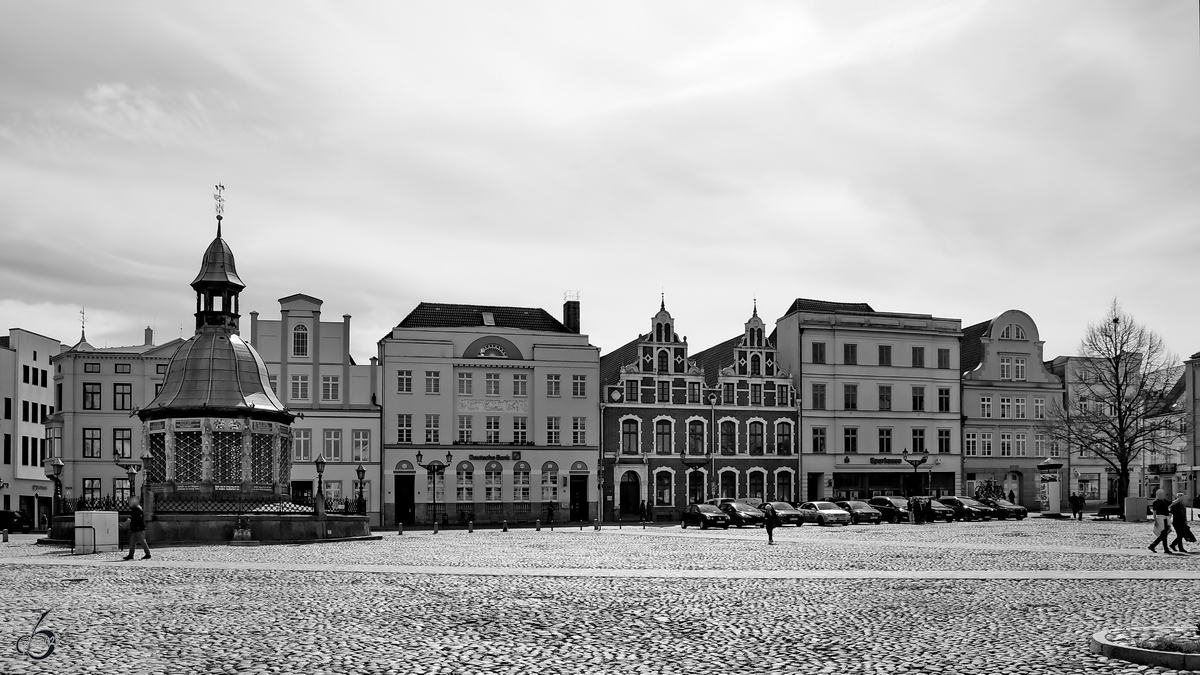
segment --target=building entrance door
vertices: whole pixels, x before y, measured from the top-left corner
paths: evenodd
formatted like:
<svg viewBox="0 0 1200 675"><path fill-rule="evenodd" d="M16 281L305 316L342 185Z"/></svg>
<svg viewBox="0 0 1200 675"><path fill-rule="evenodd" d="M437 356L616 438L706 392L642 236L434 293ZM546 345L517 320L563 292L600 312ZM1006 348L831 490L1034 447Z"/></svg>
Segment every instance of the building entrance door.
<svg viewBox="0 0 1200 675"><path fill-rule="evenodd" d="M291 482L290 488L293 499L302 504L313 497L313 481L309 480L295 480Z"/></svg>
<svg viewBox="0 0 1200 675"><path fill-rule="evenodd" d="M587 497L589 476L585 475L571 475L569 485L570 493L569 497L570 501L570 521L584 521L588 520L588 504Z"/></svg>
<svg viewBox="0 0 1200 675"><path fill-rule="evenodd" d="M621 477L619 497L619 505L620 515L624 517L637 516L641 500L640 481L638 475L632 471L628 471Z"/></svg>
<svg viewBox="0 0 1200 675"><path fill-rule="evenodd" d="M809 472L807 479L807 501L813 501L821 499L821 484L823 473L813 473Z"/></svg>
<svg viewBox="0 0 1200 675"><path fill-rule="evenodd" d="M397 522L404 525L415 525L415 475L396 475L394 490L396 501L396 514Z"/></svg>

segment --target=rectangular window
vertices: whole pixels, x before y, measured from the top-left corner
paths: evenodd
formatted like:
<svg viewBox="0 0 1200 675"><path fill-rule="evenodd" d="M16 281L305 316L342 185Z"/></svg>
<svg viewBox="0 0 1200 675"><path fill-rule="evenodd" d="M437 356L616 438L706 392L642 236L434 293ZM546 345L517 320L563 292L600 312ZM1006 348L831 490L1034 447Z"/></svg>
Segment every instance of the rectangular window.
<svg viewBox="0 0 1200 675"><path fill-rule="evenodd" d="M1034 398L1034 419L1046 419L1046 403L1044 398Z"/></svg>
<svg viewBox="0 0 1200 675"><path fill-rule="evenodd" d="M113 478L113 495L114 499L121 503L127 502L132 493L130 487L130 482L128 478Z"/></svg>
<svg viewBox="0 0 1200 675"><path fill-rule="evenodd" d="M370 430L352 430L352 454L351 461L356 462L371 463Z"/></svg>
<svg viewBox="0 0 1200 675"><path fill-rule="evenodd" d="M992 456L992 433L980 433L980 456Z"/></svg>
<svg viewBox="0 0 1200 675"><path fill-rule="evenodd" d="M844 410L858 410L858 385L854 384L844 384L843 388Z"/></svg>
<svg viewBox="0 0 1200 675"><path fill-rule="evenodd" d="M542 502L558 502L558 475L556 471L543 471L541 475L541 486Z"/></svg>
<svg viewBox="0 0 1200 675"><path fill-rule="evenodd" d="M1026 359L1022 357L1014 358L1014 375L1013 379L1019 381L1024 381L1027 379L1026 374Z"/></svg>
<svg viewBox="0 0 1200 675"><path fill-rule="evenodd" d="M1005 380L1012 380L1012 357L1002 357L999 359L1000 369L1000 379Z"/></svg>
<svg viewBox="0 0 1200 675"><path fill-rule="evenodd" d="M524 416L517 416L513 418L513 444L526 444L528 441L528 418Z"/></svg>
<svg viewBox="0 0 1200 675"><path fill-rule="evenodd" d="M335 376L326 375L322 377L322 401L340 401L340 376Z"/></svg>
<svg viewBox="0 0 1200 675"><path fill-rule="evenodd" d="M458 418L458 443L469 443L472 441L473 429L473 417L469 415L460 415Z"/></svg>
<svg viewBox="0 0 1200 675"><path fill-rule="evenodd" d="M83 457L97 459L101 458L101 429L95 428L85 428L83 431Z"/></svg>
<svg viewBox="0 0 1200 675"><path fill-rule="evenodd" d="M857 344L847 343L843 345L844 357L844 365L857 365Z"/></svg>
<svg viewBox="0 0 1200 675"><path fill-rule="evenodd" d="M548 374L546 383L547 389L547 396L561 396L561 376L558 374Z"/></svg>
<svg viewBox="0 0 1200 675"><path fill-rule="evenodd" d="M985 418L992 418L992 402L990 396L980 397L980 417Z"/></svg>
<svg viewBox="0 0 1200 675"><path fill-rule="evenodd" d="M21 422L30 422L30 402L22 400L22 406Z"/></svg>
<svg viewBox="0 0 1200 675"><path fill-rule="evenodd" d="M22 382L26 384L30 383L30 365L22 365Z"/></svg>
<svg viewBox="0 0 1200 675"><path fill-rule="evenodd" d="M457 374L458 390L458 395L465 396L471 396L473 393L473 382L472 373L468 372L461 372Z"/></svg>
<svg viewBox="0 0 1200 675"><path fill-rule="evenodd" d="M293 456L295 462L306 462L311 461L311 429L293 429Z"/></svg>
<svg viewBox="0 0 1200 675"><path fill-rule="evenodd" d="M469 470L460 470L456 472L456 502L462 502L469 503L474 501L473 490L473 471Z"/></svg>
<svg viewBox="0 0 1200 675"><path fill-rule="evenodd" d="M1024 433L1018 433L1014 435L1013 446L1014 455L1018 457L1023 457L1027 456L1027 435Z"/></svg>
<svg viewBox="0 0 1200 675"><path fill-rule="evenodd" d="M917 368L925 368L925 348L922 346L914 346L911 348L912 360L912 367Z"/></svg>
<svg viewBox="0 0 1200 675"><path fill-rule="evenodd" d="M969 456L978 456L978 433L966 433L964 436L964 455Z"/></svg>
<svg viewBox="0 0 1200 675"><path fill-rule="evenodd" d="M21 464L26 466L30 464L29 443L29 437L23 435L21 438L22 453Z"/></svg>
<svg viewBox="0 0 1200 675"><path fill-rule="evenodd" d="M878 345L878 361L880 366L892 366L892 349L891 345Z"/></svg>
<svg viewBox="0 0 1200 675"><path fill-rule="evenodd" d="M573 417L572 428L572 445L586 445L586 417Z"/></svg>
<svg viewBox="0 0 1200 675"><path fill-rule="evenodd" d="M425 414L425 443L430 444L440 443L440 415L436 414Z"/></svg>
<svg viewBox="0 0 1200 675"><path fill-rule="evenodd" d="M359 497L361 488L361 496L366 504L370 505L371 495L371 480L366 480L361 483L355 479L351 480L352 490L352 496L356 501Z"/></svg>
<svg viewBox="0 0 1200 675"><path fill-rule="evenodd" d="M84 478L82 482L83 498L88 501L96 501L102 499L101 486L101 479L97 478Z"/></svg>
<svg viewBox="0 0 1200 675"><path fill-rule="evenodd" d="M428 395L435 395L440 394L440 371L425 371L425 393Z"/></svg>
<svg viewBox="0 0 1200 675"><path fill-rule="evenodd" d="M1055 458L1060 457L1060 450L1058 444L1052 441L1049 444L1049 456Z"/></svg>
<svg viewBox="0 0 1200 675"><path fill-rule="evenodd" d="M397 414L397 443L412 443L412 414Z"/></svg>
<svg viewBox="0 0 1200 675"><path fill-rule="evenodd" d="M324 483L324 494L328 500L334 500L342 498L342 480L326 480ZM442 489L438 489L438 495L439 501L441 501L442 493Z"/></svg>
<svg viewBox="0 0 1200 675"><path fill-rule="evenodd" d="M786 407L790 405L790 388L788 385L778 384L776 391L776 405L780 407Z"/></svg>
<svg viewBox="0 0 1200 675"><path fill-rule="evenodd" d="M889 454L892 452L892 429L888 428L880 428L878 431L878 453Z"/></svg>
<svg viewBox="0 0 1200 675"><path fill-rule="evenodd" d="M514 473L514 493L513 497L516 502L530 502L530 472L517 470Z"/></svg>
<svg viewBox="0 0 1200 675"><path fill-rule="evenodd" d="M161 375L166 374L168 364L156 364L156 374Z"/></svg>
<svg viewBox="0 0 1200 675"><path fill-rule="evenodd" d="M291 400L307 400L309 397L309 384L307 375L291 375Z"/></svg>
<svg viewBox="0 0 1200 675"><path fill-rule="evenodd" d="M878 385L879 407L879 411L888 411L892 410L892 385Z"/></svg>
<svg viewBox="0 0 1200 675"><path fill-rule="evenodd" d="M756 406L762 406L762 396L763 392L761 384L751 384L751 405Z"/></svg>
<svg viewBox="0 0 1200 675"><path fill-rule="evenodd" d="M523 397L527 396L527 392L528 374L513 374L513 395L519 397Z"/></svg>
<svg viewBox="0 0 1200 675"><path fill-rule="evenodd" d="M939 348L937 351L937 367L940 369L950 369L950 348Z"/></svg>
<svg viewBox="0 0 1200 675"><path fill-rule="evenodd" d="M324 431L324 444L323 453L326 460L330 462L338 462L342 461L341 457L342 433L340 429L328 429Z"/></svg>
<svg viewBox="0 0 1200 675"><path fill-rule="evenodd" d="M123 364L119 363L114 365L114 372L118 374L131 374L131 364Z"/></svg>
<svg viewBox="0 0 1200 675"><path fill-rule="evenodd" d="M113 428L113 454L114 458L123 459L131 459L133 455L132 452L132 429L126 428Z"/></svg>
<svg viewBox="0 0 1200 675"><path fill-rule="evenodd" d="M776 446L779 454L784 455L788 455L792 454L792 428L791 424L785 423L781 423L776 426Z"/></svg>
<svg viewBox="0 0 1200 675"><path fill-rule="evenodd" d="M9 397L5 397L4 402L4 408L3 412L4 416L4 419L12 419L12 399Z"/></svg>
<svg viewBox="0 0 1200 675"><path fill-rule="evenodd" d="M687 395L689 404L696 404L700 402L700 383L696 382L689 382L687 386Z"/></svg>
<svg viewBox="0 0 1200 675"><path fill-rule="evenodd" d="M723 405L735 405L736 402L734 390L734 385L731 383L726 383L723 385L722 402Z"/></svg>
<svg viewBox="0 0 1200 675"><path fill-rule="evenodd" d="M572 376L572 396L578 398L586 397L587 388L586 385L586 375L577 374Z"/></svg>
<svg viewBox="0 0 1200 675"><path fill-rule="evenodd" d="M812 395L811 408L815 410L822 410L826 409L826 384L822 383L812 383Z"/></svg>
<svg viewBox="0 0 1200 675"><path fill-rule="evenodd" d="M927 451L926 446L925 429L918 429L912 429L912 451L915 453L922 453Z"/></svg>
<svg viewBox="0 0 1200 675"><path fill-rule="evenodd" d="M84 363L84 373L100 373L100 363Z"/></svg>
<svg viewBox="0 0 1200 675"><path fill-rule="evenodd" d="M812 453L826 453L826 447L827 429L824 427L812 427Z"/></svg>
<svg viewBox="0 0 1200 675"><path fill-rule="evenodd" d="M491 444L496 444L500 443L500 416L485 416L485 442Z"/></svg>
<svg viewBox="0 0 1200 675"><path fill-rule="evenodd" d="M938 388L938 412L951 412L951 402L950 393L952 391L948 388Z"/></svg>
<svg viewBox="0 0 1200 675"><path fill-rule="evenodd" d="M406 394L412 393L412 370L397 370L397 393Z"/></svg>
<svg viewBox="0 0 1200 675"><path fill-rule="evenodd" d="M639 384L637 380L630 379L625 381L625 402L637 402L639 397Z"/></svg>
<svg viewBox="0 0 1200 675"><path fill-rule="evenodd" d="M561 418L557 416L547 417L547 445L557 445L561 444Z"/></svg>
<svg viewBox="0 0 1200 675"><path fill-rule="evenodd" d="M1023 396L1014 400L1014 419L1026 419L1026 400Z"/></svg>
<svg viewBox="0 0 1200 675"><path fill-rule="evenodd" d="M823 342L813 342L811 345L811 351L812 363L817 364L826 364L826 344Z"/></svg>
<svg viewBox="0 0 1200 675"><path fill-rule="evenodd" d="M938 452L942 454L951 453L951 429L938 429Z"/></svg>
<svg viewBox="0 0 1200 675"><path fill-rule="evenodd" d="M502 502L502 472L498 470L487 470L485 473L485 502Z"/></svg>
<svg viewBox="0 0 1200 675"><path fill-rule="evenodd" d="M858 428L844 428L844 436L843 451L846 453L858 453Z"/></svg>
<svg viewBox="0 0 1200 675"><path fill-rule="evenodd" d="M1046 438L1045 434L1037 433L1034 438L1034 449L1036 457L1046 457Z"/></svg>
<svg viewBox="0 0 1200 675"><path fill-rule="evenodd" d="M83 409L88 410L101 410L101 383L83 383Z"/></svg>
<svg viewBox="0 0 1200 675"><path fill-rule="evenodd" d="M485 388L487 396L500 396L500 373L485 373Z"/></svg>
<svg viewBox="0 0 1200 675"><path fill-rule="evenodd" d="M912 386L912 411L925 411L925 390L924 386Z"/></svg>
<svg viewBox="0 0 1200 675"><path fill-rule="evenodd" d="M1000 419L1011 419L1012 411L1012 399L1007 397L1001 397L999 400L999 405Z"/></svg>
<svg viewBox="0 0 1200 675"><path fill-rule="evenodd" d="M3 435L3 464L8 465L12 465L12 435L7 433Z"/></svg>
<svg viewBox="0 0 1200 675"><path fill-rule="evenodd" d="M1012 433L1000 433L1000 456L1005 457L1011 457L1013 452L1012 445Z"/></svg>

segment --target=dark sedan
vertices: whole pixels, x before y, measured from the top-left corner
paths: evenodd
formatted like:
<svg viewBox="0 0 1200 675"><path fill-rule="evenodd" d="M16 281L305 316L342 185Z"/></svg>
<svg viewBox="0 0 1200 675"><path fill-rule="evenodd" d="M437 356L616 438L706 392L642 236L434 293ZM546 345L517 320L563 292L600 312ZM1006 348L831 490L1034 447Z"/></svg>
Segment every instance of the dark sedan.
<svg viewBox="0 0 1200 675"><path fill-rule="evenodd" d="M779 525L792 525L801 526L803 523L801 512L791 504L786 502L770 502L769 504L774 510L777 516L777 521Z"/></svg>
<svg viewBox="0 0 1200 675"><path fill-rule="evenodd" d="M711 527L719 527L723 529L728 529L730 525L730 518L717 507L707 504L692 504L685 509L681 521L681 527L685 529L691 524L695 524L702 530Z"/></svg>
<svg viewBox="0 0 1200 675"><path fill-rule="evenodd" d="M1003 499L992 500L988 499L980 499L979 501L984 505L991 508L995 513L995 517L999 519L1012 518L1016 520L1027 518L1028 512L1026 508Z"/></svg>
<svg viewBox="0 0 1200 675"><path fill-rule="evenodd" d="M740 527L747 525L757 526L761 526L765 525L765 514L760 510L741 502L733 501L720 505L719 509L729 517L731 524Z"/></svg>
<svg viewBox="0 0 1200 675"><path fill-rule="evenodd" d="M0 511L0 530L7 530L10 532L16 532L29 533L33 526L32 517L22 511Z"/></svg>
<svg viewBox="0 0 1200 675"><path fill-rule="evenodd" d="M933 511L933 519L936 520L940 519L949 522L955 520L955 513L954 509L941 503L938 499L926 496L924 497L917 497L916 499L928 501Z"/></svg>
<svg viewBox="0 0 1200 675"><path fill-rule="evenodd" d="M852 522L856 524L863 523L871 523L877 525L882 521L882 515L880 511L863 501L841 501L834 503L841 509L851 514Z"/></svg>
<svg viewBox="0 0 1200 675"><path fill-rule="evenodd" d="M891 523L904 522L909 522L911 519L907 500L899 497L887 496L878 496L870 499L867 504L881 512L883 520Z"/></svg>
<svg viewBox="0 0 1200 675"><path fill-rule="evenodd" d="M953 497L944 497L939 499L940 502L954 510L956 518L960 520L987 520L995 516L994 511L989 507L972 498L963 496L955 496Z"/></svg>

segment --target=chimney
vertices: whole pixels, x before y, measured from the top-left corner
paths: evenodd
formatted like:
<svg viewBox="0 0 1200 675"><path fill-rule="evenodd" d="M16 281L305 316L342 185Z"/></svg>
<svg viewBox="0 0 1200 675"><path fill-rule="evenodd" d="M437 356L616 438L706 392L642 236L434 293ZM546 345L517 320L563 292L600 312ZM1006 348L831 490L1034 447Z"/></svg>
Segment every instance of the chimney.
<svg viewBox="0 0 1200 675"><path fill-rule="evenodd" d="M147 326L144 333L144 345L150 346L154 344L153 339L153 331L151 327Z"/></svg>
<svg viewBox="0 0 1200 675"><path fill-rule="evenodd" d="M568 291L564 293L563 318L563 323L567 329L576 334L580 333L580 304L578 291Z"/></svg>

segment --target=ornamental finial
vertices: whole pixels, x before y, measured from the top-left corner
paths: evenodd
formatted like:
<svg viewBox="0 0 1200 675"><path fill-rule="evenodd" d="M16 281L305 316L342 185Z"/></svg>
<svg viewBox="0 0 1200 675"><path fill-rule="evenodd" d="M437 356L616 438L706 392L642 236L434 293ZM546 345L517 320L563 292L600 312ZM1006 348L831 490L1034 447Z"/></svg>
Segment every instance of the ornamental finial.
<svg viewBox="0 0 1200 675"><path fill-rule="evenodd" d="M217 237L221 239L221 222L223 219L224 203L225 201L223 196L224 186L220 184L215 186L216 192L213 196L215 201L215 208L217 224Z"/></svg>

